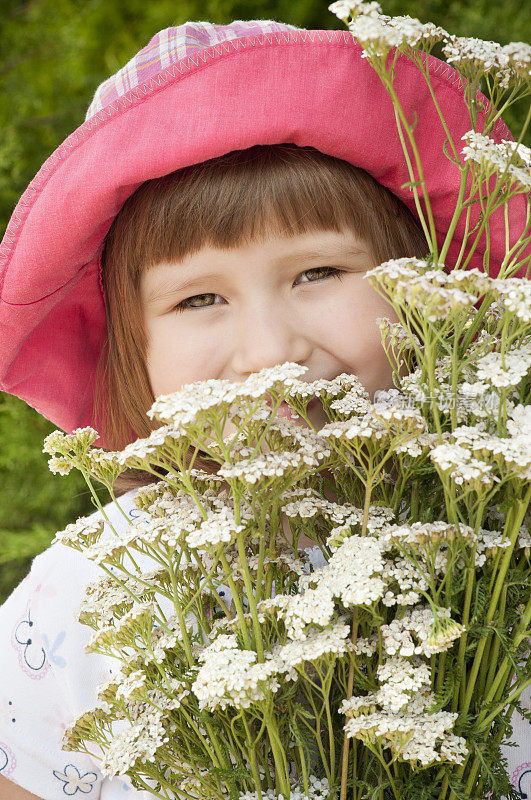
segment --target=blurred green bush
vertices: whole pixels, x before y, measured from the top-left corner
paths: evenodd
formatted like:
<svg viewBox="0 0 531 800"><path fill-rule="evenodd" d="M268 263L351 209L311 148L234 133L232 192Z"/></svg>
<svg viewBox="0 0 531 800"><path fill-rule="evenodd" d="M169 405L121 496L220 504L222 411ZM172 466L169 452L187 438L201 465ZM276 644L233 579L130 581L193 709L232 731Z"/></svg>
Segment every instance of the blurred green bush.
<svg viewBox="0 0 531 800"><path fill-rule="evenodd" d="M47 157L84 119L85 112L99 83L126 63L160 29L190 21L207 20L221 25L236 19L273 19L309 29L346 29L328 9L329 0L278 0L268 3L258 0L181 0L158 0L154 3L133 0L2 0L0 34L0 235L4 231L18 199ZM33 556L47 547L55 531L92 509L90 494L80 474L59 477L48 472L46 456L42 452L42 439L55 428L19 399L0 394L0 603L27 572ZM528 4L518 0L380 0L384 14L406 14L439 24L451 33L506 43L513 41L530 41L531 25ZM520 133L527 101L522 101L503 117L515 135ZM523 141L531 145L531 130Z"/></svg>
<svg viewBox="0 0 531 800"><path fill-rule="evenodd" d="M11 590L27 573L32 557L48 546L55 532L78 517L94 510L89 491L82 476L78 472L62 477L50 473L47 464L48 456L42 453L42 441L55 427L20 400L5 394L0 394L0 602L9 594Z"/></svg>

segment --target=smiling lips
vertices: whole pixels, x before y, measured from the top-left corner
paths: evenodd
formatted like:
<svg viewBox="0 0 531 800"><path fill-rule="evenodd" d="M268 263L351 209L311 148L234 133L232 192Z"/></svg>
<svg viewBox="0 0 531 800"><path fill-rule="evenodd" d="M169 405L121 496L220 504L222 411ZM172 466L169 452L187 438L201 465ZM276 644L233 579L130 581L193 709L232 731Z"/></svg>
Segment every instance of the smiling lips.
<svg viewBox="0 0 531 800"><path fill-rule="evenodd" d="M277 412L279 416L288 416L287 412L291 412L291 410L287 403L283 401L278 408ZM319 398L314 397L306 407L306 413L315 406ZM269 407L272 408L273 402L270 396L266 395L266 402Z"/></svg>

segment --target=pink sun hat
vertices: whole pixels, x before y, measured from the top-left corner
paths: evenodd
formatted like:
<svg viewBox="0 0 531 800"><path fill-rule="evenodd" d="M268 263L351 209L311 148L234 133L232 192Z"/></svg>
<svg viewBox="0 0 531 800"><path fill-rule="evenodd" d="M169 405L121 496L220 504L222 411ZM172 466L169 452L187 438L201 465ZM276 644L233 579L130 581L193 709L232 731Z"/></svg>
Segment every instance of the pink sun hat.
<svg viewBox="0 0 531 800"><path fill-rule="evenodd" d="M100 269L101 247L112 222L128 197L145 181L218 156L258 144L291 143L308 146L361 167L392 192L416 214L411 189L401 188L409 179L390 98L349 30L307 30L269 20L236 21L228 25L192 22L162 30L119 71L99 86L83 122L47 159L18 202L0 247L0 390L16 395L65 431L94 424L92 413L96 366L105 336L106 316ZM455 208L461 174L457 166L443 156L445 133L424 78L412 62L402 55L397 61L395 87L408 119L419 116L415 131L440 245L443 241ZM460 74L447 64L429 56L430 79L456 147L462 149L461 137L471 127ZM506 249L504 217L501 209L490 220L490 274L496 277ZM525 197L519 195L510 204L510 238L515 241L526 225ZM453 268L465 229L461 219L446 259L446 269ZM514 139L500 118L490 135L495 141ZM480 94L478 131L489 102ZM484 244L468 264L481 268ZM471 228L478 208L473 205Z"/></svg>

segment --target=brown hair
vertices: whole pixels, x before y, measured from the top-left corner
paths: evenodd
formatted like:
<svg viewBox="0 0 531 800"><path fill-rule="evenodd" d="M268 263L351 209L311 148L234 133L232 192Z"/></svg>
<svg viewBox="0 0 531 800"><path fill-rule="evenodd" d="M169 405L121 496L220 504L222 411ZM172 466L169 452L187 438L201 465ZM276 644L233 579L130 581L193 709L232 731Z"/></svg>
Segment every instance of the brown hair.
<svg viewBox="0 0 531 800"><path fill-rule="evenodd" d="M140 281L143 271L163 261L179 260L207 246L222 248L243 246L270 235L299 235L320 231L352 231L371 245L376 265L392 258L427 255L428 249L424 235L415 217L399 199L362 169L313 148L284 143L275 145L259 145L226 154L145 182L127 199L108 231L102 253L103 282L106 300L107 332L97 371L94 413L97 428L108 448L118 450L137 438L147 436L160 423L150 421L146 414L154 400L146 365L146 341L140 297ZM115 488L120 492L155 480L148 472L119 477ZM196 465L211 470L196 459Z"/></svg>

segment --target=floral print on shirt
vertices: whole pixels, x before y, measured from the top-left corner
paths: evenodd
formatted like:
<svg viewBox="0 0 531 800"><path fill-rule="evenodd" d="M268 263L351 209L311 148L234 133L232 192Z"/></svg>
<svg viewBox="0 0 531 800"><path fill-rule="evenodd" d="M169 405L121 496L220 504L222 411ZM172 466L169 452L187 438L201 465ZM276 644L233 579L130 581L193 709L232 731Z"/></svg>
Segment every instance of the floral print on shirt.
<svg viewBox="0 0 531 800"><path fill-rule="evenodd" d="M97 774L93 772L88 772L82 775L78 769L73 764L67 764L62 772L53 770L54 777L63 782L63 791L66 795L71 796L75 795L79 791L85 794L91 792L97 780Z"/></svg>
<svg viewBox="0 0 531 800"><path fill-rule="evenodd" d="M7 778L14 770L17 763L16 758L13 752L6 743L0 741L0 774Z"/></svg>
<svg viewBox="0 0 531 800"><path fill-rule="evenodd" d="M39 638L36 634L36 627L32 618L30 604L28 604L25 612L22 617L18 619L12 633L12 645L17 653L19 664L22 671L31 678L37 680L44 678L50 667L46 655Z"/></svg>
<svg viewBox="0 0 531 800"><path fill-rule="evenodd" d="M527 762L522 764L516 769L511 778L511 782L517 792L523 800L531 797L531 762Z"/></svg>

